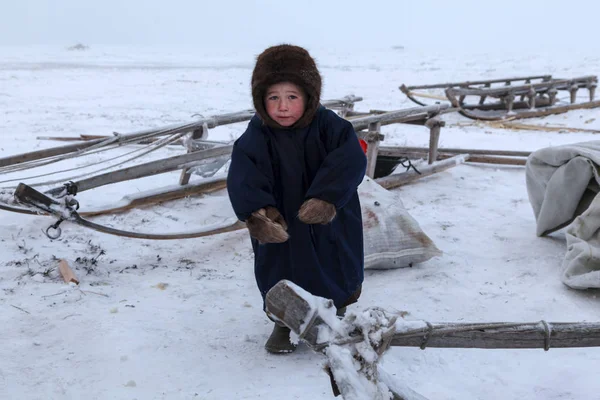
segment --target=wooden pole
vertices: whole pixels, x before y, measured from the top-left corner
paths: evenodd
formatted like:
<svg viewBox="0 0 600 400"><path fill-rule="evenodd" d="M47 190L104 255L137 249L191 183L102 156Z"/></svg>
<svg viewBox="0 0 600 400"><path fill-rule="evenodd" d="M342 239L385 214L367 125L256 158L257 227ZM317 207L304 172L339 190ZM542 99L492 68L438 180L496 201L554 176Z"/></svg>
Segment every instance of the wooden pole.
<svg viewBox="0 0 600 400"><path fill-rule="evenodd" d="M528 157L531 153L531 151L494 150L478 149L441 148L439 148L438 153L459 154L482 155L505 156ZM407 152L422 152L426 153L428 149L424 147L406 147L384 146L379 147L379 154L383 156L397 157L401 157Z"/></svg>
<svg viewBox="0 0 600 400"><path fill-rule="evenodd" d="M429 326L424 322L422 327L408 331L395 333L391 343L392 346L412 347L451 348L509 349L537 349L584 347L600 347L600 323L551 323L547 322L525 323L433 323Z"/></svg>
<svg viewBox="0 0 600 400"><path fill-rule="evenodd" d="M498 156L476 155L470 155L469 158L464 162L473 163L494 164L503 165L507 165L526 166L527 159L523 158L509 157ZM439 154L438 159L445 160L453 157L455 155L449 154L445 154L441 153L443 154Z"/></svg>

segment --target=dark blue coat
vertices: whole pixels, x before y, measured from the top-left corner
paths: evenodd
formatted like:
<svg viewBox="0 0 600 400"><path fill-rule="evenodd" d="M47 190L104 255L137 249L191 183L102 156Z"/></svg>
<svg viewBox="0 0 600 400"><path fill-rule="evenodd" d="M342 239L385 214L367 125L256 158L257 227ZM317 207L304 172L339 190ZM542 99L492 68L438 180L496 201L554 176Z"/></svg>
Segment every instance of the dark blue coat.
<svg viewBox="0 0 600 400"><path fill-rule="evenodd" d="M230 200L238 218L244 221L255 211L266 206L274 206L280 211L288 225L289 241L279 244L260 244L252 237L252 244L255 256L255 276L263 299L269 289L282 279L288 279L314 295L332 299L337 307L342 306L362 283L364 275L363 235L361 212L357 189L365 174L366 158L351 124L332 111L320 106L309 126L301 129L273 129L263 124L257 114L252 118L247 129L234 145L227 183ZM336 218L329 225L306 225L296 217L303 202L311 198L317 198L334 204L337 210Z"/></svg>

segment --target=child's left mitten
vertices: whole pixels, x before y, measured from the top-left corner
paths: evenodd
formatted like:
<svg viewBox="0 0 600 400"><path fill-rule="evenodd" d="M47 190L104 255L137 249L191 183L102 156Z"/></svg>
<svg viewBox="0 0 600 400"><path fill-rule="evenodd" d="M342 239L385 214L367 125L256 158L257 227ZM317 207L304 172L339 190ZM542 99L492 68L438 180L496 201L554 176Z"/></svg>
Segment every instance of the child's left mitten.
<svg viewBox="0 0 600 400"><path fill-rule="evenodd" d="M298 217L301 221L307 224L328 224L336 217L336 209L334 205L321 199L313 198L304 202L299 210Z"/></svg>

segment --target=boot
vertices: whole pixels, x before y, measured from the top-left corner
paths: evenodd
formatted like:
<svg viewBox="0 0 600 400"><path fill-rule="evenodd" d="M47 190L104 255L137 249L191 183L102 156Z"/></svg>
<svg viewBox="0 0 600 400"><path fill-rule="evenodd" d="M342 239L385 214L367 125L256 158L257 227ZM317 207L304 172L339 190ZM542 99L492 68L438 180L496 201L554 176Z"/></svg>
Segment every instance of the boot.
<svg viewBox="0 0 600 400"><path fill-rule="evenodd" d="M265 345L265 349L270 353L275 354L292 353L296 348L296 344L290 343L290 329L284 326L275 323L274 328L270 336Z"/></svg>

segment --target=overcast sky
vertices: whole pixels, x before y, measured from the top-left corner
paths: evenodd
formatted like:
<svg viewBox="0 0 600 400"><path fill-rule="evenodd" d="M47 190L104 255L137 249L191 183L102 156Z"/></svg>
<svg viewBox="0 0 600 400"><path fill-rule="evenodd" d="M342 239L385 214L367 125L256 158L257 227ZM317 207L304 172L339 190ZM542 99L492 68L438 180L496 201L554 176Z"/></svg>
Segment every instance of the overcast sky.
<svg viewBox="0 0 600 400"><path fill-rule="evenodd" d="M554 50L589 47L600 51L600 1L596 0L372 0L256 0L210 0L0 0L0 45L44 44L71 45L78 42L89 44L162 46L171 45L236 48L245 47L262 48L268 45L285 42L311 47L332 46L355 47L403 45L407 48L430 47L477 49L489 48L542 49Z"/></svg>

